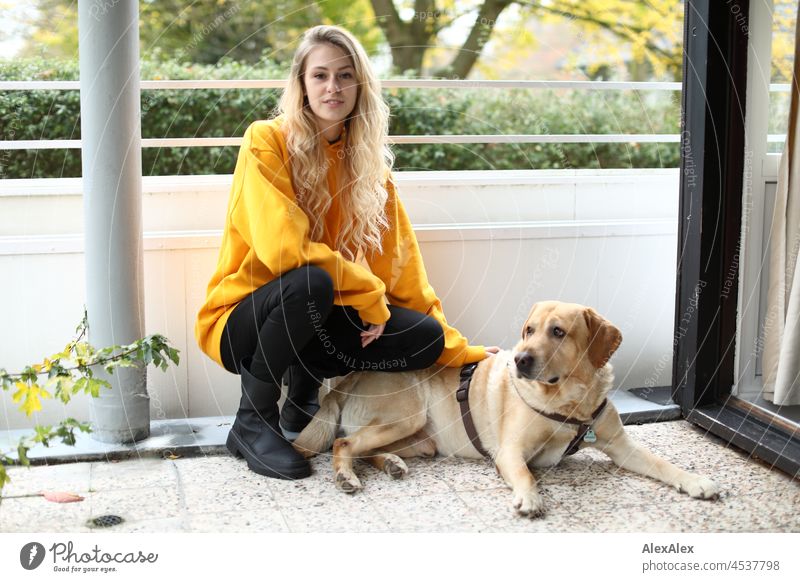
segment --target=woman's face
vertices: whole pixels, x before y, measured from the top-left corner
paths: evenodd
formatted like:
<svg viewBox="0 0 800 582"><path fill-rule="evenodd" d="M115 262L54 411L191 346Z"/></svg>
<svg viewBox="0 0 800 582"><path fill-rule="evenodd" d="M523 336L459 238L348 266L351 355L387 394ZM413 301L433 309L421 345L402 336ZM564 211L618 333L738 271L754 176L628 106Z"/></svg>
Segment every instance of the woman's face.
<svg viewBox="0 0 800 582"><path fill-rule="evenodd" d="M341 132L344 122L354 109L357 97L358 87L352 60L339 48L333 45L323 44L313 49L307 56L304 77L305 92L311 109L316 118L318 127L323 136L330 141L335 140Z"/></svg>

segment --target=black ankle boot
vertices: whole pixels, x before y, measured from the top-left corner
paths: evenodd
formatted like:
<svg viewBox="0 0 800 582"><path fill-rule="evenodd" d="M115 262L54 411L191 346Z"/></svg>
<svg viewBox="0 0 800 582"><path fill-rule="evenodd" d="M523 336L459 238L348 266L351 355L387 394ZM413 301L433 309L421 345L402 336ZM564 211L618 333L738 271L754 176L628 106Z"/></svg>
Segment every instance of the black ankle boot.
<svg viewBox="0 0 800 582"><path fill-rule="evenodd" d="M274 383L263 381L253 376L248 369L250 357L240 362L242 397L235 421L228 436L226 446L234 456L245 458L250 469L259 474L274 478L289 479L299 479L309 476L311 472L309 463L291 445L282 435L279 428L279 416L277 403L280 396L280 387Z"/></svg>
<svg viewBox="0 0 800 582"><path fill-rule="evenodd" d="M319 408L318 398L321 380L316 377L315 373L308 369L303 364L289 365L286 376L288 387L287 396L280 413L280 427L287 439L294 440L309 423Z"/></svg>

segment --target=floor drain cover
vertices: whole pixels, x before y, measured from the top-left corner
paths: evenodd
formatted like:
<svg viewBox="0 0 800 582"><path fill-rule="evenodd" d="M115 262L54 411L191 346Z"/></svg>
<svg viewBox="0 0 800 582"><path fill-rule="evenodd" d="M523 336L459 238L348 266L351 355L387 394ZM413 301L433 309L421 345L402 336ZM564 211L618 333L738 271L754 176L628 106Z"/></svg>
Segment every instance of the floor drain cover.
<svg viewBox="0 0 800 582"><path fill-rule="evenodd" d="M123 518L115 515L103 515L90 520L90 524L95 527L105 528L110 527L121 524L124 521Z"/></svg>

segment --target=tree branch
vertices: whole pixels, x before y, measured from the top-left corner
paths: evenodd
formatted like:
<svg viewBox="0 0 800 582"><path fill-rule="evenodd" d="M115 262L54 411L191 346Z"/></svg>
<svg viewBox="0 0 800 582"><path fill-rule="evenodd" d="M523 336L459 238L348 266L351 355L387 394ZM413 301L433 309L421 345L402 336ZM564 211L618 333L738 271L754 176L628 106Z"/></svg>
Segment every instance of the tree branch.
<svg viewBox="0 0 800 582"><path fill-rule="evenodd" d="M571 12L544 5L538 2L527 2L519 0L515 3L536 9L571 20L577 20L588 23L597 25L622 39L630 41L634 41L634 34L630 33L643 34L650 31L650 29L635 26L617 21L612 22L599 19L586 13ZM645 46L650 50L668 59L674 59L675 55L653 43L648 41Z"/></svg>
<svg viewBox="0 0 800 582"><path fill-rule="evenodd" d="M475 63L485 45L490 38L498 17L507 6L512 3L511 0L486 0L481 6L473 26L467 39L447 69L438 73L445 76L449 74L457 78L465 78Z"/></svg>
<svg viewBox="0 0 800 582"><path fill-rule="evenodd" d="M436 9L435 0L415 0L414 7L415 15L410 24L412 35L415 39L424 38L430 33L425 31L428 24L427 14L431 14L435 23L438 17L435 13ZM428 29L432 30L433 26Z"/></svg>
<svg viewBox="0 0 800 582"><path fill-rule="evenodd" d="M383 30L391 45L392 40L403 34L408 25L400 17L392 0L370 0L379 25Z"/></svg>

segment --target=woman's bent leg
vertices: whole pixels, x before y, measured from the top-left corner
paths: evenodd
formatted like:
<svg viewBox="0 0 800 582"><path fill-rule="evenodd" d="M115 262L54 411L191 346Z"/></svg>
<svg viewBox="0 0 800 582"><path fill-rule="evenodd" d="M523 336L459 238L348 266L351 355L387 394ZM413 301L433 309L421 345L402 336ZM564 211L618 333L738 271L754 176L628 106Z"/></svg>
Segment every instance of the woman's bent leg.
<svg viewBox="0 0 800 582"><path fill-rule="evenodd" d="M366 329L354 308L334 306L332 312L300 355L301 360L309 365L323 369L333 367L335 372L327 371L326 375L344 375L351 371L369 370L398 371L422 369L432 365L440 356L444 347L443 327L434 318L412 310L389 305L391 315L382 336L365 347L361 347L360 331Z"/></svg>
<svg viewBox="0 0 800 582"><path fill-rule="evenodd" d="M293 479L307 477L310 473L310 466L281 435L277 402L280 396L280 380L289 363L314 334L314 322L325 320L331 309L333 293L331 278L322 270L310 266L291 271L257 290L237 306L226 324L221 345L223 363L227 369L241 375L242 397L235 421L228 437L227 447L234 456L244 456L250 469L257 473L271 477Z"/></svg>
<svg viewBox="0 0 800 582"><path fill-rule="evenodd" d="M306 266L288 272L258 289L241 301L230 316L223 333L221 348L223 363L227 370L237 373L240 360L252 355L251 372L257 377L279 384L284 373L291 362L315 334L315 330L322 326L330 313L333 303L333 285L330 276L323 270L313 266Z"/></svg>

